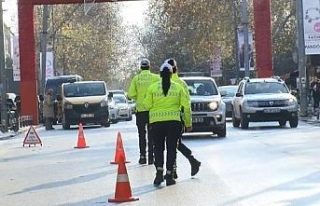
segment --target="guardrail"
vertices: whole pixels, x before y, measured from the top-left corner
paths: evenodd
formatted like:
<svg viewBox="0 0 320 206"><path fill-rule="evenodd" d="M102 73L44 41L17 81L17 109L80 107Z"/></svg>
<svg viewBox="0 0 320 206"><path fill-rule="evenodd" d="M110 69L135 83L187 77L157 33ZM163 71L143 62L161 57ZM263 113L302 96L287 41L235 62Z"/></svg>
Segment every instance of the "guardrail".
<svg viewBox="0 0 320 206"><path fill-rule="evenodd" d="M19 128L24 127L26 127L32 125L33 120L33 116L31 115L27 115L23 116L19 116L18 119Z"/></svg>

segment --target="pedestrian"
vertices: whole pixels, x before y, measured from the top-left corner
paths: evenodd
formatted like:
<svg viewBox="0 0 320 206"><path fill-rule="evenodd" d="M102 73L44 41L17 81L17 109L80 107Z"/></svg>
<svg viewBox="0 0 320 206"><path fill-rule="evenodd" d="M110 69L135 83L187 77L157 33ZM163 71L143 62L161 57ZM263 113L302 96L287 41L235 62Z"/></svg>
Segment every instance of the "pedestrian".
<svg viewBox="0 0 320 206"><path fill-rule="evenodd" d="M43 116L46 130L50 130L55 129L52 126L53 121L54 117L54 101L52 95L53 91L52 89L48 89L44 98L43 105Z"/></svg>
<svg viewBox="0 0 320 206"><path fill-rule="evenodd" d="M320 93L320 79L314 79L316 80L312 81L311 85L312 91L313 101L314 105L312 106L314 106L314 110L315 112L318 108L319 109Z"/></svg>
<svg viewBox="0 0 320 206"><path fill-rule="evenodd" d="M173 70L171 64L164 63L160 68L160 72L161 80L153 84L148 88L144 102L145 106L149 109L150 133L154 138L154 146L155 158L156 176L154 180L154 185L159 186L165 179L167 186L175 184L175 181L173 177L173 167L176 160L176 151L178 140L181 135L182 126L180 109L184 107L184 121L187 131L191 131L192 129L190 102L183 88L177 83L171 80ZM166 158L166 173L163 177L164 167L164 152L165 148L167 149Z"/></svg>
<svg viewBox="0 0 320 206"><path fill-rule="evenodd" d="M201 161L200 163L192 154L192 152L182 141L182 135L184 132L184 126L183 113L184 109L182 106L181 111L182 123L183 125L180 136L179 136L177 149L188 159L191 166L191 176L193 176L197 174L201 165ZM178 69L177 64L175 60L171 58L172 59L167 59L165 62L171 65L173 70L172 79L172 80L180 85L181 85L185 92L190 102L190 98L189 89L187 83L183 80L179 78L178 73ZM175 162L173 173L174 180L178 178L176 168L177 170L177 166Z"/></svg>
<svg viewBox="0 0 320 206"><path fill-rule="evenodd" d="M43 111L44 97L41 93L38 97L38 101L39 117L39 122L42 124L44 124Z"/></svg>
<svg viewBox="0 0 320 206"><path fill-rule="evenodd" d="M143 58L140 63L140 69L141 69L140 73L134 76L130 84L127 94L128 98L132 99L136 101L136 109L135 113L136 119L136 125L138 130L139 142L139 147L140 153L139 164L147 164L146 152L147 142L148 140L148 164L151 165L155 162L154 161L153 146L154 148L153 138L149 134L149 113L148 109L144 106L143 102L147 89L151 84L160 80L159 75L154 74L150 72L150 62L147 58Z"/></svg>

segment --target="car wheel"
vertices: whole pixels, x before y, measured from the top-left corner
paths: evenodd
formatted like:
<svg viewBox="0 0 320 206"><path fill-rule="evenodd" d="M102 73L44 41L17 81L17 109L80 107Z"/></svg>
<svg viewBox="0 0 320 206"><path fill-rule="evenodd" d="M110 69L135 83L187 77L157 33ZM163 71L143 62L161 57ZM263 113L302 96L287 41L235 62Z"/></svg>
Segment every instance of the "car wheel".
<svg viewBox="0 0 320 206"><path fill-rule="evenodd" d="M279 123L280 126L283 127L286 125L286 121L284 120L280 120Z"/></svg>
<svg viewBox="0 0 320 206"><path fill-rule="evenodd" d="M245 114L242 113L242 111L240 111L240 120L241 128L244 129L248 129L249 125L249 122Z"/></svg>
<svg viewBox="0 0 320 206"><path fill-rule="evenodd" d="M219 128L217 132L215 133L219 136L217 137L224 137L222 138L226 137L226 123L222 126L224 127Z"/></svg>
<svg viewBox="0 0 320 206"><path fill-rule="evenodd" d="M62 121L62 125L63 129L68 130L66 129L70 129L70 125L68 124L67 123L65 116L63 116Z"/></svg>
<svg viewBox="0 0 320 206"><path fill-rule="evenodd" d="M132 114L127 120L127 121L131 121L132 119Z"/></svg>
<svg viewBox="0 0 320 206"><path fill-rule="evenodd" d="M239 127L240 125L240 120L238 120L235 116L234 112L232 112L232 121L233 127Z"/></svg>
<svg viewBox="0 0 320 206"><path fill-rule="evenodd" d="M110 121L108 117L107 119L100 124L104 127L110 127Z"/></svg>
<svg viewBox="0 0 320 206"><path fill-rule="evenodd" d="M298 116L294 116L296 117L292 117L289 121L289 122L291 128L296 128L298 125Z"/></svg>

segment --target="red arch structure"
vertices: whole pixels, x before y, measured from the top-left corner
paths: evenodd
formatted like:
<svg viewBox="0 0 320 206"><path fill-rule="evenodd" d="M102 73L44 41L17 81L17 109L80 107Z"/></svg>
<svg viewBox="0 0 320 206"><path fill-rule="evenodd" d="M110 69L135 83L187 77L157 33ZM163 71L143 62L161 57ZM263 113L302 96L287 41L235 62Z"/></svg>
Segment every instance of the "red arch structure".
<svg viewBox="0 0 320 206"><path fill-rule="evenodd" d="M20 84L21 106L21 111L22 115L33 115L33 124L38 124L37 87L37 76L35 60L35 47L34 24L34 5L73 4L83 3L84 0L18 0L19 35L20 59L21 68L20 69L21 80ZM255 33L256 61L256 65L258 73L258 77L264 77L271 76L273 73L271 39L270 0L254 0ZM96 3L110 2L114 2L115 0L95 0ZM116 0L118 1L140 1L138 0Z"/></svg>
<svg viewBox="0 0 320 206"><path fill-rule="evenodd" d="M254 28L255 44L256 60L256 64L257 76L262 78L265 77L271 77L273 74L272 46L271 29L271 15L270 0L253 0L254 20Z"/></svg>

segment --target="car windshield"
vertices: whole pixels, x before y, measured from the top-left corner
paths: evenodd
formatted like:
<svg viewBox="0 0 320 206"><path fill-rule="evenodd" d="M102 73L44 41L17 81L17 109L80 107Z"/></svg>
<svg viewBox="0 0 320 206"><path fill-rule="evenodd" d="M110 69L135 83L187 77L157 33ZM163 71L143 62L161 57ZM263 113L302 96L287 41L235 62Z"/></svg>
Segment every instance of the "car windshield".
<svg viewBox="0 0 320 206"><path fill-rule="evenodd" d="M237 90L237 86L223 86L219 87L219 89L220 93L225 92L226 95L223 97L233 97L235 94Z"/></svg>
<svg viewBox="0 0 320 206"><path fill-rule="evenodd" d="M213 82L209 80L187 80L186 78L185 82L187 83L189 90L189 92L191 96L205 96L218 95L218 92L214 82Z"/></svg>
<svg viewBox="0 0 320 206"><path fill-rule="evenodd" d="M251 94L268 93L290 93L285 85L285 84L277 82L249 82L251 83L247 83L245 87L245 94Z"/></svg>
<svg viewBox="0 0 320 206"><path fill-rule="evenodd" d="M106 95L105 87L104 84L99 82L100 83L72 83L65 85L64 86L64 93L65 97L76 97L95 96L101 96Z"/></svg>
<svg viewBox="0 0 320 206"><path fill-rule="evenodd" d="M114 95L114 97L113 97L116 103L127 103L127 100L125 96L123 95Z"/></svg>

